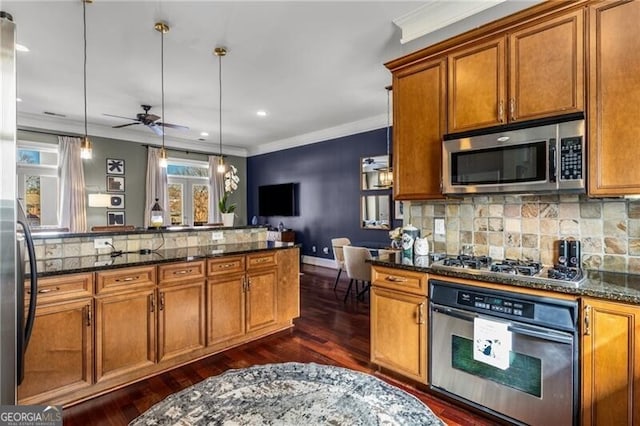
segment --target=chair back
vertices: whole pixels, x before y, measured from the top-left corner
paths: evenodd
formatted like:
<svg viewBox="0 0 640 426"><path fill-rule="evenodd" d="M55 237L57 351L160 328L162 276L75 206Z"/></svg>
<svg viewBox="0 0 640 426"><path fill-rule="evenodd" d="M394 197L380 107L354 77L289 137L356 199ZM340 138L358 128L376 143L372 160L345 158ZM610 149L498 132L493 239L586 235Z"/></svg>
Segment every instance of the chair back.
<svg viewBox="0 0 640 426"><path fill-rule="evenodd" d="M336 269L344 269L345 264L344 263L343 247L352 244L348 238L335 238L331 240L333 253L334 253L334 258L336 265Z"/></svg>
<svg viewBox="0 0 640 426"><path fill-rule="evenodd" d="M366 247L343 246L345 267L349 278L351 279L369 282L371 281L371 265L365 261L372 258L370 251Z"/></svg>

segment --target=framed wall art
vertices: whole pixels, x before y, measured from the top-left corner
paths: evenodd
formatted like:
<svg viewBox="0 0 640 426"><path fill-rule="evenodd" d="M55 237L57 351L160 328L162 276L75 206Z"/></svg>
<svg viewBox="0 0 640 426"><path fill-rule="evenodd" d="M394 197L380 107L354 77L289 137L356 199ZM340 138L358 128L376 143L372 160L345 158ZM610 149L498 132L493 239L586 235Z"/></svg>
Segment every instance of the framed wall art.
<svg viewBox="0 0 640 426"><path fill-rule="evenodd" d="M123 211L107 211L107 225L110 226L120 226L125 225L125 212Z"/></svg>
<svg viewBox="0 0 640 426"><path fill-rule="evenodd" d="M107 192L125 192L125 176L107 176L107 180L106 187Z"/></svg>
<svg viewBox="0 0 640 426"><path fill-rule="evenodd" d="M125 175L125 159L116 159L106 158L106 173L114 175Z"/></svg>

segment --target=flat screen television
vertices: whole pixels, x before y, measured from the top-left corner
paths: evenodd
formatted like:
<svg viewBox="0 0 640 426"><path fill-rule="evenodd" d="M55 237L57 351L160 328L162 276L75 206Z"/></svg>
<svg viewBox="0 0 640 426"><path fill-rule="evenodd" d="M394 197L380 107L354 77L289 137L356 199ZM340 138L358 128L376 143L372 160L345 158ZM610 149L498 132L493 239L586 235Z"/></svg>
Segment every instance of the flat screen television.
<svg viewBox="0 0 640 426"><path fill-rule="evenodd" d="M283 183L285 184L263 185L258 187L258 212L259 216L297 216L297 210L296 183Z"/></svg>

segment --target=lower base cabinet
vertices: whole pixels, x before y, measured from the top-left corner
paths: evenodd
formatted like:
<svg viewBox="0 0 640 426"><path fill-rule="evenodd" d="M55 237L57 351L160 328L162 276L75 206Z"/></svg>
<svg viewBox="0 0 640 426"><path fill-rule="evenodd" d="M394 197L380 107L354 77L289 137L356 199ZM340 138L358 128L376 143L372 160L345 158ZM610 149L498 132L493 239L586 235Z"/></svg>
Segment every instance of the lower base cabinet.
<svg viewBox="0 0 640 426"><path fill-rule="evenodd" d="M583 324L581 345L582 373L582 425L640 425L640 306L629 305L588 298L582 299Z"/></svg>

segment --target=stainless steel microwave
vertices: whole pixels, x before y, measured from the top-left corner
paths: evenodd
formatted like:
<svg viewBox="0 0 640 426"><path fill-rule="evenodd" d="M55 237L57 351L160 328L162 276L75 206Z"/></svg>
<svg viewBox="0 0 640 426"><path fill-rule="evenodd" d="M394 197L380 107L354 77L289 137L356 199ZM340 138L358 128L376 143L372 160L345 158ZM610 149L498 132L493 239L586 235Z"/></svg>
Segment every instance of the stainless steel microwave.
<svg viewBox="0 0 640 426"><path fill-rule="evenodd" d="M573 121L448 140L443 140L443 194L502 193L522 193L559 192L584 193L586 169L585 121L582 119Z"/></svg>

